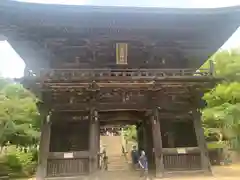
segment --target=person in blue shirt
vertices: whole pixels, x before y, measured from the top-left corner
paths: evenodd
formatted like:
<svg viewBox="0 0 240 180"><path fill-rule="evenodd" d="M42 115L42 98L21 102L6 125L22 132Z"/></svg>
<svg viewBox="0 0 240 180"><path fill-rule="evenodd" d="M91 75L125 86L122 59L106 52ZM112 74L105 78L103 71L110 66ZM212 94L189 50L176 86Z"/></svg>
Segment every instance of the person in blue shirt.
<svg viewBox="0 0 240 180"><path fill-rule="evenodd" d="M147 158L145 154L145 151L141 151L141 155L138 162L141 170L140 173L141 171L140 175L141 177L146 176L147 176L148 168L148 163Z"/></svg>

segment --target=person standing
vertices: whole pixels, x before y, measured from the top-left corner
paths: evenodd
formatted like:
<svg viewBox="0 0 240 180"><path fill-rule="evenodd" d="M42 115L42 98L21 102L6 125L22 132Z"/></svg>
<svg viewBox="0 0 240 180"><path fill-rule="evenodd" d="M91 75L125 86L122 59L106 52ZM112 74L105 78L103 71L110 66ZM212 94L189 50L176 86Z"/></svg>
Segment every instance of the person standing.
<svg viewBox="0 0 240 180"><path fill-rule="evenodd" d="M139 156L138 152L135 145L134 147L133 145L133 148L131 152L131 155L133 167L136 171L138 164Z"/></svg>
<svg viewBox="0 0 240 180"><path fill-rule="evenodd" d="M101 156L100 161L100 168L103 170L108 170L108 158L106 150L106 148L104 145L101 153L100 154L100 158Z"/></svg>
<svg viewBox="0 0 240 180"><path fill-rule="evenodd" d="M138 162L140 167L140 177L147 177L148 169L148 163L146 155L145 156L145 151L141 151L141 155Z"/></svg>

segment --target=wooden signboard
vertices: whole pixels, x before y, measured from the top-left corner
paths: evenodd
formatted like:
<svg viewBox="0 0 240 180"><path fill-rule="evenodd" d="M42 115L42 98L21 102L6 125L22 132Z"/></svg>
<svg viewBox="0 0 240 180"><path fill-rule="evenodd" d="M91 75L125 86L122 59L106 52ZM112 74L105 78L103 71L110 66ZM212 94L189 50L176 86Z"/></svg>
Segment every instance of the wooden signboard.
<svg viewBox="0 0 240 180"><path fill-rule="evenodd" d="M64 153L64 159L69 159L74 158L74 157L73 153Z"/></svg>
<svg viewBox="0 0 240 180"><path fill-rule="evenodd" d="M177 148L177 153L180 154L186 154L187 153L185 148Z"/></svg>

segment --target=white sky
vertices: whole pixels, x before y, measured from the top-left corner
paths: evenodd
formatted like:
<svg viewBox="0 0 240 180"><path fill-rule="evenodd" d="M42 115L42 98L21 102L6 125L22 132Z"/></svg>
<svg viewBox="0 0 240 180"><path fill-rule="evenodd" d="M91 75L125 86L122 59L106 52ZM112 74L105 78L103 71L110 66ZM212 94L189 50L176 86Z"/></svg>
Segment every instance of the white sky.
<svg viewBox="0 0 240 180"><path fill-rule="evenodd" d="M240 5L240 0L121 0L117 1L109 0L18 0L20 1L24 1L42 3L70 4L83 5L83 4L94 5L110 5L141 6L164 7L168 7L191 8L207 8L222 7L229 6ZM19 77L23 76L24 67L25 67L24 63L17 53L14 50L6 41L0 41L0 75L13 78L15 77ZM239 28L230 39L224 44L223 49L228 49L238 47L240 47L240 28Z"/></svg>

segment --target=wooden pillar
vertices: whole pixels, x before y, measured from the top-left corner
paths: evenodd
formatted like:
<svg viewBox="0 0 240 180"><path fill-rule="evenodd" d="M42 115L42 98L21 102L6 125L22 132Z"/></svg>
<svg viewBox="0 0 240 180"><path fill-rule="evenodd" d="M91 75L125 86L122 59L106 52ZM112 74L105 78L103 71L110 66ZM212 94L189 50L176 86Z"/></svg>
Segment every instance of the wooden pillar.
<svg viewBox="0 0 240 180"><path fill-rule="evenodd" d="M163 154L162 147L162 139L160 126L159 111L157 108L153 110L153 114L150 116L151 120L152 127L153 139L153 144L155 159L156 173L156 177L158 178L162 178L164 174Z"/></svg>
<svg viewBox="0 0 240 180"><path fill-rule="evenodd" d="M143 150L144 146L143 145L143 133L142 124L139 124L137 130L137 134L138 148L139 151Z"/></svg>
<svg viewBox="0 0 240 180"><path fill-rule="evenodd" d="M36 176L36 180L44 180L47 175L47 165L48 157L50 142L51 124L50 120L51 116L51 114L46 115L46 112L41 112L42 122L41 131L41 135L40 140L38 164Z"/></svg>
<svg viewBox="0 0 240 180"><path fill-rule="evenodd" d="M137 142L137 146L139 150L139 140L140 142L139 135L139 127L140 129L139 124L136 124L136 134L137 138L136 136Z"/></svg>
<svg viewBox="0 0 240 180"><path fill-rule="evenodd" d="M99 159L100 161L99 157L100 149L100 123L97 117L96 128L96 138L95 136L96 140L96 147L97 145L96 150L97 160L96 158L97 165L97 169L101 168L100 167L99 165L100 165Z"/></svg>
<svg viewBox="0 0 240 180"><path fill-rule="evenodd" d="M198 146L200 150L201 156L201 162L202 170L204 170L204 172L208 174L212 174L211 169L211 167L209 159L208 152L204 135L204 132L201 121L201 113L197 110L196 109L193 113L193 118L195 131L197 140Z"/></svg>
<svg viewBox="0 0 240 180"><path fill-rule="evenodd" d="M98 145L97 141L98 137L97 132L98 116L98 112L94 109L91 109L90 112L90 128L89 145L89 173L91 173L97 170L98 164Z"/></svg>
<svg viewBox="0 0 240 180"><path fill-rule="evenodd" d="M97 148L96 149L98 154L100 151L100 123L97 118L96 127L96 133L97 131L96 138L96 142Z"/></svg>
<svg viewBox="0 0 240 180"><path fill-rule="evenodd" d="M148 153L148 143L149 145L148 140L148 136L147 132L148 134L147 128L147 124L144 120L142 125L143 135L143 149L146 153L147 155Z"/></svg>
<svg viewBox="0 0 240 180"><path fill-rule="evenodd" d="M154 170L155 168L155 162L154 164L155 160L154 161L155 156L153 150L153 138L152 129L151 122L146 122L144 126L145 126L144 129L145 127L146 139L147 137L146 142L146 154L148 159L149 169L150 170Z"/></svg>

